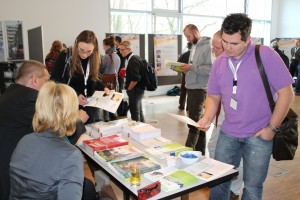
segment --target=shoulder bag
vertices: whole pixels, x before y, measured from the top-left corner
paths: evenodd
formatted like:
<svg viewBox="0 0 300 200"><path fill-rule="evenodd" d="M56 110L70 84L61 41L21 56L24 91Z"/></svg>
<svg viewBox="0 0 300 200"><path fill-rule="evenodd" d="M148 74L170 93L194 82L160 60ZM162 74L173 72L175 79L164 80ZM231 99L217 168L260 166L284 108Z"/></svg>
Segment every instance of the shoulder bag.
<svg viewBox="0 0 300 200"><path fill-rule="evenodd" d="M298 145L298 115L290 108L287 115L280 126L278 127L278 131L276 131L273 141L273 148L272 153L273 157L276 161L285 160L293 160L295 155L296 150ZM262 78L263 82L267 95L271 111L273 112L275 105L271 92L270 87L263 65L259 52L259 45L256 45L255 50L255 55L260 74Z"/></svg>

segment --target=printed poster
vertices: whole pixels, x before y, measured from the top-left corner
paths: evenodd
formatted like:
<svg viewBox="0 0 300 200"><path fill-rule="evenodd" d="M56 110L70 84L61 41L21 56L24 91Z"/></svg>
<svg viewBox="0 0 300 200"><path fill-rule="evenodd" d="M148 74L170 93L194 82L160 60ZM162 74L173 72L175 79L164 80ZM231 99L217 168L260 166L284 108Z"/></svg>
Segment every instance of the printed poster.
<svg viewBox="0 0 300 200"><path fill-rule="evenodd" d="M133 54L141 56L140 55L140 39L139 34L112 34L115 36L120 36L122 39L122 41L128 41L130 42L132 46L132 50Z"/></svg>
<svg viewBox="0 0 300 200"><path fill-rule="evenodd" d="M157 71L157 75L160 76L177 76L179 73L173 70L169 68L171 67L166 67L165 62L166 60L177 61L178 57L178 36L176 35L155 35L154 38L154 61Z"/></svg>

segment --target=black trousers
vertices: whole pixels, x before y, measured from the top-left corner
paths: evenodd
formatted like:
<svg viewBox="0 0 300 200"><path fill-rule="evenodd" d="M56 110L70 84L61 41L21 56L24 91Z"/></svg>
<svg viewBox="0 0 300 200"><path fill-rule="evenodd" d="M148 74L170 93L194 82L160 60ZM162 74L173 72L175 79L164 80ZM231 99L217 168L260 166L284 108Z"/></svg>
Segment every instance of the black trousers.
<svg viewBox="0 0 300 200"><path fill-rule="evenodd" d="M194 121L198 122L201 117L203 114L204 103L206 98L206 91L203 89L187 89L187 95L188 93L187 102L187 106L189 110L188 112L189 114L189 118L193 119ZM201 131L200 131L195 127L191 125L188 125L189 129L188 137L187 138L185 146L192 147L192 148L197 151L201 151L203 156L204 154L205 156L206 141L206 137L205 132Z"/></svg>

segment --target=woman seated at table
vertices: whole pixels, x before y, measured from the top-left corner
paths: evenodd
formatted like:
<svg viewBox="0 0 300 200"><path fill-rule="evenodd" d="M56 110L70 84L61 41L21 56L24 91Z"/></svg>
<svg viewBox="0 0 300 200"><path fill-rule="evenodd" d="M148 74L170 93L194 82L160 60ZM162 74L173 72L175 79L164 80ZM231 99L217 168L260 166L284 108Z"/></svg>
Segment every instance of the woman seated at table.
<svg viewBox="0 0 300 200"><path fill-rule="evenodd" d="M83 159L81 152L74 146L69 143L66 138L74 133L79 114L78 109L79 104L77 96L74 90L70 87L64 84L57 84L53 82L47 82L40 91L37 99L33 121L33 128L34 132L23 137L17 146L12 156L10 164L10 174L11 184L10 199L81 199L82 195L84 178Z"/></svg>

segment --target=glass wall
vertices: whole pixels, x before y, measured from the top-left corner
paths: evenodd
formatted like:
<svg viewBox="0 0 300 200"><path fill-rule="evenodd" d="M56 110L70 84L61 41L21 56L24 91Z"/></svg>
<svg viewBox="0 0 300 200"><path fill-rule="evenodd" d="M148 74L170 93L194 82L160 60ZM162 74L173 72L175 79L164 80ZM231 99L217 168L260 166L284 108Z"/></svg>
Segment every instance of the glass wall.
<svg viewBox="0 0 300 200"><path fill-rule="evenodd" d="M182 34L182 31L186 24L192 23L197 26L202 36L212 36L216 31L220 29L223 20L229 13L246 13L253 20L252 37L259 38L264 38L264 43L268 45L270 40L271 11L272 7L272 0L189 0L110 0L110 12L111 28L110 32L115 33L128 33L151 34ZM183 38L183 48L186 42Z"/></svg>

